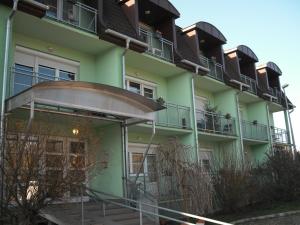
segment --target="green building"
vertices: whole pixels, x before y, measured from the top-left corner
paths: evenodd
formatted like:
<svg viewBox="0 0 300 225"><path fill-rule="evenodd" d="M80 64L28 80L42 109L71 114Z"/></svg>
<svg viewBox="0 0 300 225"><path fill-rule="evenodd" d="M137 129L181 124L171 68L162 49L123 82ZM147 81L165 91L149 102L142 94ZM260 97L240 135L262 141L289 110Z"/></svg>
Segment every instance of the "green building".
<svg viewBox="0 0 300 225"><path fill-rule="evenodd" d="M281 90L280 77L282 73L278 66L272 62L261 64L253 51L244 44L229 50L222 49L227 40L218 28L206 22L199 22L186 28L178 27L174 22L180 15L176 8L168 1L146 0L131 0L65 1L51 0L19 1L18 9L11 18L11 26L7 34L6 25L12 10L13 1L5 0L0 5L0 76L4 89L4 105L3 113L16 125L24 126L31 121L38 122L51 130L46 144L53 145L72 157L75 152L87 163L89 157L95 157L101 171L89 180L84 168L78 172L90 188L122 197L128 195L128 182L140 174L148 181L146 189L155 194L156 184L150 175L155 166L157 146L175 137L183 144L191 147L192 160L199 163L205 168L209 167L214 154L234 153L239 159L241 165L247 162L258 162L264 160L265 153L282 149L290 149L291 144L289 132L275 127L273 113L286 111L294 107ZM88 130L90 138L85 140L76 137L83 129ZM68 169L59 171L49 168L49 174L64 176ZM9 134L21 139L22 134L14 132L8 128L3 135ZM152 143L144 162L142 162L149 143ZM73 149L77 146L81 146L80 153ZM71 200L77 193L68 193ZM4 125L2 120L1 127L3 133ZM6 41L10 46L5 48ZM91 137L98 140L94 142Z"/></svg>

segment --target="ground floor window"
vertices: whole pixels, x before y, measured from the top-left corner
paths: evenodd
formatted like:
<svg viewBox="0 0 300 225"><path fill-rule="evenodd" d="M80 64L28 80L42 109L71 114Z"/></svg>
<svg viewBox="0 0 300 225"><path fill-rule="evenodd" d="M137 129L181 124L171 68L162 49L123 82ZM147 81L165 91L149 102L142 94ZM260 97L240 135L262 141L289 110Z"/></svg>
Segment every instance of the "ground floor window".
<svg viewBox="0 0 300 225"><path fill-rule="evenodd" d="M148 180L148 181L152 182L156 181L157 177L157 161L156 150L157 146L152 146L149 151L145 159L143 166L142 165L143 160L145 152L147 148L147 145L141 144L135 144L133 143L128 145L129 172L130 176L135 176L140 172L139 176L146 176Z"/></svg>
<svg viewBox="0 0 300 225"><path fill-rule="evenodd" d="M212 165L212 154L213 150L209 148L200 148L199 156L200 158L201 167L203 170L203 172L210 172L212 168L211 169Z"/></svg>

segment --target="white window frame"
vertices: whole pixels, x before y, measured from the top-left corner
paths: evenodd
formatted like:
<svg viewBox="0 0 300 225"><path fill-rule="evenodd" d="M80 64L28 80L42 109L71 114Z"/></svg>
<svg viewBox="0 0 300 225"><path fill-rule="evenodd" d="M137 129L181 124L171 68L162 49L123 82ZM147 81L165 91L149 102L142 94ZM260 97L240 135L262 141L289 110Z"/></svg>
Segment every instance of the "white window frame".
<svg viewBox="0 0 300 225"><path fill-rule="evenodd" d="M126 89L129 90L129 86L130 82L132 82L136 83L140 85L140 95L145 96L145 94L144 89L147 88L153 90L153 98L151 99L156 99L156 86L158 86L154 83L147 81L132 77L128 76L126 76L126 81L125 79L126 85Z"/></svg>
<svg viewBox="0 0 300 225"><path fill-rule="evenodd" d="M129 162L128 160L129 165L128 166L128 171L130 177L138 175L134 173L133 174L132 156L132 154L137 153L143 154L143 158L144 157L147 146L147 144L135 143L129 143L128 146L128 156ZM139 176L148 176L148 165L147 158L145 159L144 168L144 172L139 174L141 175ZM157 145L151 145L151 146L148 152L149 155L157 155L156 153Z"/></svg>
<svg viewBox="0 0 300 225"><path fill-rule="evenodd" d="M18 64L26 66L32 67L35 73L39 72L38 71L39 65L50 67L55 69L55 80L59 80L59 72L61 71L65 71L69 72L74 73L74 81L78 80L79 76L79 71L80 63L76 61L74 61L60 57L27 48L20 46L17 45L16 48L14 58L14 64Z"/></svg>
<svg viewBox="0 0 300 225"><path fill-rule="evenodd" d="M201 168L205 169L203 162L203 160L208 160L211 167L212 163L212 158L213 152L213 148L207 147L200 147L199 152L200 160L200 164ZM201 154L201 153L206 155L206 157L203 157ZM207 172L206 170L205 172Z"/></svg>

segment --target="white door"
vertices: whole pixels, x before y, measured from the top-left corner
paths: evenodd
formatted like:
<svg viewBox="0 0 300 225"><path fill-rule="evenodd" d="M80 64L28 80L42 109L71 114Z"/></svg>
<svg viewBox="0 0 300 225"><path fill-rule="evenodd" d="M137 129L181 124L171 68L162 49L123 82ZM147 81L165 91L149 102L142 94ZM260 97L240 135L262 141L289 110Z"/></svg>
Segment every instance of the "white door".
<svg viewBox="0 0 300 225"><path fill-rule="evenodd" d="M195 98L195 103L196 115L197 125L198 129L205 129L205 112L204 112L206 107L208 103L208 99L203 97L197 96Z"/></svg>

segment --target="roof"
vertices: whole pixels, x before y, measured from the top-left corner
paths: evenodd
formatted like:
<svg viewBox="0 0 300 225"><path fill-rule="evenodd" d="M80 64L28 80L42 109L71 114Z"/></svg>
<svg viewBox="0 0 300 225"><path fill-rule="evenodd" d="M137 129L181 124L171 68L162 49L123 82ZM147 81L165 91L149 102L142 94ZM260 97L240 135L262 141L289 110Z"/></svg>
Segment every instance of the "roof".
<svg viewBox="0 0 300 225"><path fill-rule="evenodd" d="M256 62L258 62L258 57L256 55L248 46L244 45L239 45L238 47L231 49L225 51L225 55L226 54L233 52L237 52L236 51L242 54Z"/></svg>
<svg viewBox="0 0 300 225"><path fill-rule="evenodd" d="M203 31L209 34L220 41L224 44L228 41L227 40L223 34L222 34L220 30L219 30L213 25L207 22L201 21L197 23L196 23L195 27L198 29Z"/></svg>
<svg viewBox="0 0 300 225"><path fill-rule="evenodd" d="M192 49L188 43L188 41L186 38L186 37L185 33L183 33L181 28L177 26L176 27L177 47L177 50L181 57L194 63L201 65L198 57L194 50Z"/></svg>
<svg viewBox="0 0 300 225"><path fill-rule="evenodd" d="M12 97L6 100L7 108L8 112L26 105L31 102L39 104L45 104L47 105L64 107L73 109L84 110L111 115L125 119L154 120L156 116L154 112L165 108L155 101L121 88L111 86L102 84L77 81L51 81L49 82L45 82L39 83Z"/></svg>
<svg viewBox="0 0 300 225"><path fill-rule="evenodd" d="M278 66L273 62L270 61L265 64L258 66L257 69L261 69L264 68L269 69L276 73L276 74L280 76L281 74L282 76L282 72Z"/></svg>
<svg viewBox="0 0 300 225"><path fill-rule="evenodd" d="M155 4L168 11L173 14L176 18L179 18L180 17L180 13L179 12L174 6L174 5L167 0L148 0L151 2L154 4ZM146 0L142 0L144 1Z"/></svg>
<svg viewBox="0 0 300 225"><path fill-rule="evenodd" d="M105 1L107 0L103 1L103 19L105 23L104 25L105 27L116 31L136 39L139 39L138 35L134 27L132 26L120 5L117 1L111 1L113 0Z"/></svg>

